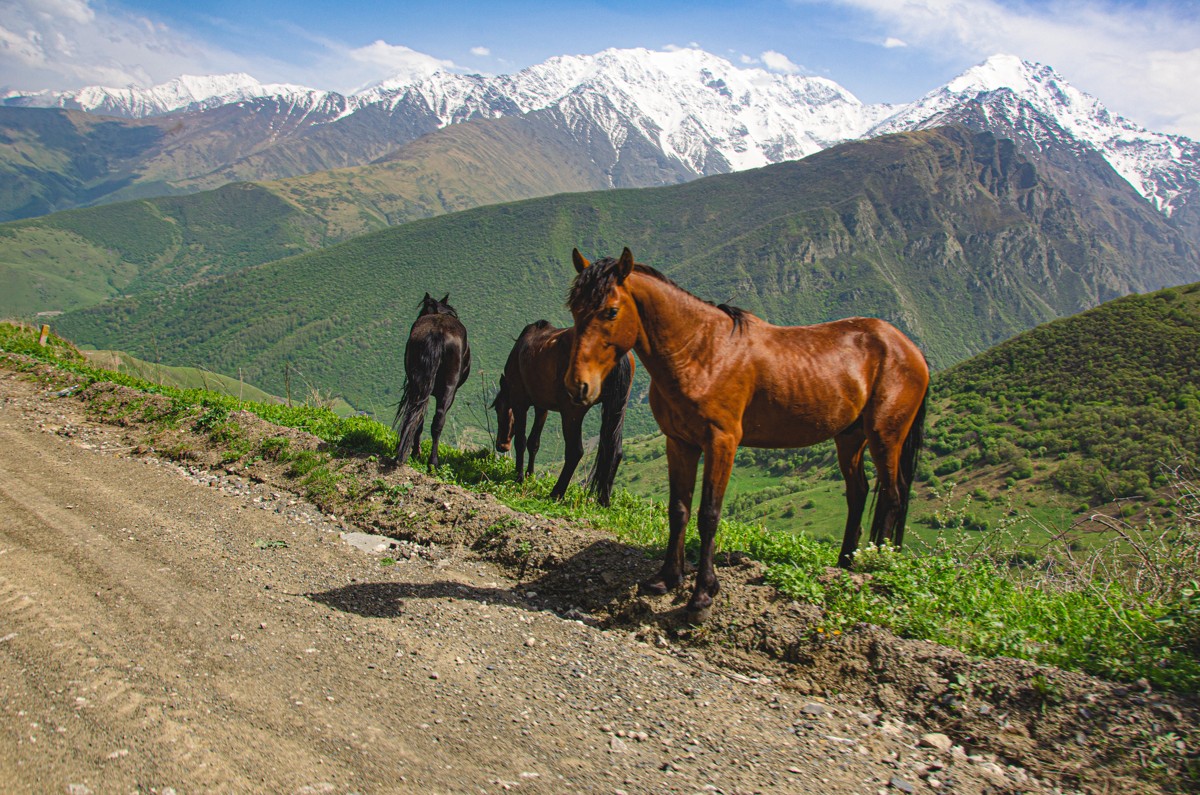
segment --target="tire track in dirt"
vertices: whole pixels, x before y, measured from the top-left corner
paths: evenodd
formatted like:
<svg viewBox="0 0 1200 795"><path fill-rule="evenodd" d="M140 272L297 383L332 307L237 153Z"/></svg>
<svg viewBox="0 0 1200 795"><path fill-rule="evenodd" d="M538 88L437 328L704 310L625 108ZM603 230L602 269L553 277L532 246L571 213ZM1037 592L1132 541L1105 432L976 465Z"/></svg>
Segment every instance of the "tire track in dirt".
<svg viewBox="0 0 1200 795"><path fill-rule="evenodd" d="M53 703L44 714L76 715L71 747L88 749L97 777L80 783L105 791L130 784L119 768L136 755L139 775L150 786L186 779L208 790L243 791L260 786L255 748L289 743L288 736L307 722L288 717L288 695L282 694L262 705L252 681L230 675L228 658L246 634L235 630L214 641L222 604L201 593L213 586L212 566L196 568L189 561L215 559L220 569L234 568L222 548L236 545L216 522L191 509L173 517L154 491L155 481L166 475L147 465L139 492L129 496L111 488L91 474L111 467L111 460L67 448L67 456L48 458L21 436L0 425L0 443L10 455L0 470L0 509L5 517L0 536L5 553L0 559L0 609L6 634L15 633L5 646L23 673L24 688ZM330 778L316 750L295 741L286 756L297 786ZM229 588L224 600L253 604L262 598L250 588ZM260 643L267 659L294 659L296 650ZM123 740L108 748L93 728L99 724ZM236 717L236 723L253 727L249 739L242 728L227 737L221 726ZM265 604L251 616L261 626L272 619ZM27 783L38 789L48 781L37 771ZM75 649L69 656L42 654L47 649ZM272 524L266 514L254 517L257 526ZM10 460L22 461L21 467L7 467Z"/></svg>

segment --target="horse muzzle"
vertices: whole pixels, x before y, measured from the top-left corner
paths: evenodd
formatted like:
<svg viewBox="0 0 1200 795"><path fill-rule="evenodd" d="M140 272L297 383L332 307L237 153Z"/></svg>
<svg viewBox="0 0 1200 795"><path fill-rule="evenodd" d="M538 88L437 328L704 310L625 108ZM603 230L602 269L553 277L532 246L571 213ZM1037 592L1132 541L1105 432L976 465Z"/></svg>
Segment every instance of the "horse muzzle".
<svg viewBox="0 0 1200 795"><path fill-rule="evenodd" d="M595 403L599 396L599 389L585 382L578 382L568 387L568 393L573 403L579 406L589 406Z"/></svg>
<svg viewBox="0 0 1200 795"><path fill-rule="evenodd" d="M506 453L510 450L511 442L503 442L497 441L495 445L496 451L500 453Z"/></svg>

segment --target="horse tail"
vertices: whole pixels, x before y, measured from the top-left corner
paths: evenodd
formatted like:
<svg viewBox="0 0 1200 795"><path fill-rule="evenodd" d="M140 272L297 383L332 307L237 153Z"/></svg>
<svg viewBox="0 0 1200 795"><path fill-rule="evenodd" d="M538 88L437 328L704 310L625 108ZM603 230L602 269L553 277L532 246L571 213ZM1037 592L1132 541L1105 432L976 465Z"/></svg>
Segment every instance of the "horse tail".
<svg viewBox="0 0 1200 795"><path fill-rule="evenodd" d="M900 501L897 507L898 516L895 531L895 544L898 548L902 544L910 498L911 490L915 476L920 452L924 444L925 418L930 389L927 386L909 432L902 445L897 483Z"/></svg>
<svg viewBox="0 0 1200 795"><path fill-rule="evenodd" d="M600 400L602 409L599 443L593 469L589 481L589 489L596 497L598 504L606 507L610 504L612 488L622 456L623 429L628 398L632 385L633 369L629 355L623 355L602 385Z"/></svg>
<svg viewBox="0 0 1200 795"><path fill-rule="evenodd" d="M432 393L445 346L445 338L438 333L415 340L410 339L410 345L415 342L417 346L406 349L405 383L392 427L398 434L396 462L403 465L414 452L414 441L419 436L429 398Z"/></svg>

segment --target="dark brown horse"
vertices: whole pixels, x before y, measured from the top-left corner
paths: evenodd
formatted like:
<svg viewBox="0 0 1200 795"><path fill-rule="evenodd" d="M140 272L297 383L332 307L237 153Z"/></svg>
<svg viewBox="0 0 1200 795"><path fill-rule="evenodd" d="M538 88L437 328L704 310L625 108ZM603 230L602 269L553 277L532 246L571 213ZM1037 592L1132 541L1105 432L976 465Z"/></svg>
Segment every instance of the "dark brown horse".
<svg viewBox="0 0 1200 795"><path fill-rule="evenodd" d="M512 348L500 381L500 388L492 407L496 410L498 422L496 449L505 453L515 443L516 474L518 482L534 472L534 461L540 446L540 437L549 411L560 412L565 446L565 461L550 497L561 499L583 454L582 424L589 407L579 405L570 399L564 381L574 337L574 330L556 328L547 321L541 320L526 326ZM602 383L599 398L602 408L601 428L595 463L588 486L602 506L609 506L613 483L622 455L621 449L625 411L632 384L633 354L622 356ZM534 408L534 426L526 438L527 413ZM523 459L528 438L528 469L523 471Z"/></svg>
<svg viewBox="0 0 1200 795"><path fill-rule="evenodd" d="M878 473L876 507L870 539L873 544L902 543L910 488L922 439L929 373L923 354L906 336L881 319L853 318L810 326L778 327L734 307L711 305L691 295L655 270L635 262L627 247L619 259L605 258L591 265L575 250L573 257L577 274L568 297L577 336L565 382L574 399L585 405L596 399L602 379L625 352L633 348L651 376L650 406L666 438L669 476L669 540L662 570L641 586L650 593L665 593L682 583L685 571L684 532L690 515L699 457L705 458L698 527L701 540L699 567L688 609L692 621L704 621L719 587L714 568L714 541L722 504L737 447L803 447L833 438L845 482L848 516L838 565L850 567L861 533L860 525L869 491L864 469L863 450L869 449Z"/></svg>
<svg viewBox="0 0 1200 795"><path fill-rule="evenodd" d="M425 293L418 317L411 328L405 351L405 383L393 425L399 434L395 462L402 465L419 452L421 431L428 399L432 396L437 403L430 430L432 446L429 462L431 467L438 467L438 447L446 416L458 389L469 377L471 366L471 354L467 339L467 333L456 312L448 303L448 295L439 301Z"/></svg>

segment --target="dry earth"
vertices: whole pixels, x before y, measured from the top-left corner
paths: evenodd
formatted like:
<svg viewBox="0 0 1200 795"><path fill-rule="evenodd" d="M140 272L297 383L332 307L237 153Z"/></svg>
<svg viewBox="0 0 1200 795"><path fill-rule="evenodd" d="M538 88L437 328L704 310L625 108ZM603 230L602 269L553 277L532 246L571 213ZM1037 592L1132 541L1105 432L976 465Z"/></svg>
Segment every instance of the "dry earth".
<svg viewBox="0 0 1200 795"><path fill-rule="evenodd" d="M1193 701L1009 660L982 661L865 626L837 639L814 639L815 610L777 597L751 561L727 560L714 621L700 631L678 625L681 598L640 599L632 585L656 564L588 527L513 512L489 497L436 482L408 467L388 472L370 460L348 460L344 473L390 488L317 509L296 495L283 466L266 459L221 466L219 447L205 436L137 421L147 397L107 383L69 391L47 371L10 358L0 372L0 777L4 792L542 793L581 792L1013 793L1170 791L1171 775L1153 775L1153 754L1196 729ZM287 436L294 448L318 448L317 439L241 414L234 416L251 440Z"/></svg>

